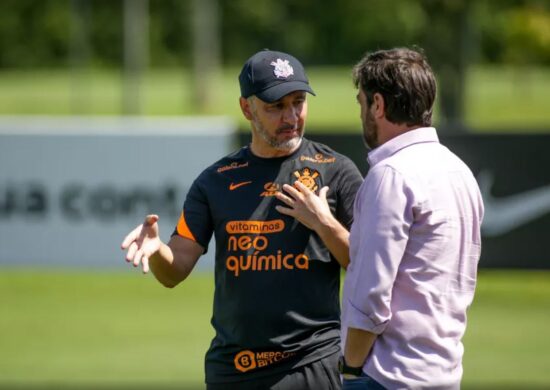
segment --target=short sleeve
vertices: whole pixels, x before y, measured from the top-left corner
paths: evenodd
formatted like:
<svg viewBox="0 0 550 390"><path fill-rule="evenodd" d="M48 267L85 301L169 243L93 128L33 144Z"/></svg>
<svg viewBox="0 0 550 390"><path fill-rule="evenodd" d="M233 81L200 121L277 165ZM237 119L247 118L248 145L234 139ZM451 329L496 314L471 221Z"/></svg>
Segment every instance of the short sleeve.
<svg viewBox="0 0 550 390"><path fill-rule="evenodd" d="M213 233L213 225L211 213L208 200L202 184L205 175L200 175L193 183L188 193L184 204L183 209L175 229L172 235L178 235L193 240L205 248L206 253L208 245Z"/></svg>

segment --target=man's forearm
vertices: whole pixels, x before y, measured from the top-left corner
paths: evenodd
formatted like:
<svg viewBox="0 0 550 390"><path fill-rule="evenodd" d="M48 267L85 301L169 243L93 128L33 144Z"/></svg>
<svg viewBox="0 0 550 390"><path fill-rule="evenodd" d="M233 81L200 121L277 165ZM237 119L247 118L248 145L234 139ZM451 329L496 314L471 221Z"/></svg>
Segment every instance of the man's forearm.
<svg viewBox="0 0 550 390"><path fill-rule="evenodd" d="M162 242L160 249L152 255L149 261L150 268L153 273L155 277L160 283L166 287L173 287L177 284L176 279L174 273L174 255L170 247Z"/></svg>
<svg viewBox="0 0 550 390"><path fill-rule="evenodd" d="M158 251L150 258L150 268L157 280L166 287L173 288L187 277L191 273L194 263L190 263L185 261L178 261L175 256L174 252L170 246L163 243Z"/></svg>
<svg viewBox="0 0 550 390"><path fill-rule="evenodd" d="M199 258L204 252L204 248L199 244L191 240L177 236L173 236L167 244L162 243L160 248L150 259L150 268L158 281L166 287L172 288L185 279L190 274Z"/></svg>
<svg viewBox="0 0 550 390"><path fill-rule="evenodd" d="M349 257L349 233L332 215L327 220L323 221L315 230L325 245L344 269L347 269L350 260Z"/></svg>
<svg viewBox="0 0 550 390"><path fill-rule="evenodd" d="M368 355L369 354L376 339L377 335L373 333L364 330L353 328L348 328L344 352L345 360L348 366L355 367L362 367L364 364Z"/></svg>

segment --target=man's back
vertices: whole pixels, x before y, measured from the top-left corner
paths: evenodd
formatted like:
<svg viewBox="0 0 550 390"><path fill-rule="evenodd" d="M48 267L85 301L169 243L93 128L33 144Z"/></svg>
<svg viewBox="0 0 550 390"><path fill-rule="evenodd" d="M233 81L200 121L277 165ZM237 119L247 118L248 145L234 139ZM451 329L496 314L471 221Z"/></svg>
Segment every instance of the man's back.
<svg viewBox="0 0 550 390"><path fill-rule="evenodd" d="M387 204L396 211L389 224L395 231L389 233L405 246L395 245L393 259L402 259L395 266L395 279L391 299L391 319L374 345L372 356L367 362L367 370L386 373L384 384L397 386L404 382L411 386L429 383L443 386L459 382L462 375L461 361L463 352L461 341L466 325L466 310L472 301L475 289L477 266L481 248L480 227L483 211L480 193L472 173L461 160L438 142L434 129L425 128L408 132L388 142L369 155L369 160L374 163L364 185L378 183L379 197L388 197ZM371 277L383 281L389 277L383 270L375 269ZM379 267L387 267L383 260ZM394 384L388 378L395 378Z"/></svg>

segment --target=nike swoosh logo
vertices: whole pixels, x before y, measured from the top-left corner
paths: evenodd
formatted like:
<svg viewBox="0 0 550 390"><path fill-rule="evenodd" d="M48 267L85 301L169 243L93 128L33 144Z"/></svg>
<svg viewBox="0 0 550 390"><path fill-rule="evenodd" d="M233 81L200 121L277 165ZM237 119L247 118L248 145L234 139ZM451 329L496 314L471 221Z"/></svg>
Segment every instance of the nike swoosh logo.
<svg viewBox="0 0 550 390"><path fill-rule="evenodd" d="M548 185L531 190L508 196L496 198L491 194L491 190L494 180L494 176L491 172L483 171L478 174L477 179L484 202L485 212L482 224L482 234L489 237L494 237L502 235L530 222L550 212L550 185Z"/></svg>
<svg viewBox="0 0 550 390"><path fill-rule="evenodd" d="M235 183L231 183L229 186L229 190L232 191L238 188L252 183L252 181L244 181L246 182Z"/></svg>

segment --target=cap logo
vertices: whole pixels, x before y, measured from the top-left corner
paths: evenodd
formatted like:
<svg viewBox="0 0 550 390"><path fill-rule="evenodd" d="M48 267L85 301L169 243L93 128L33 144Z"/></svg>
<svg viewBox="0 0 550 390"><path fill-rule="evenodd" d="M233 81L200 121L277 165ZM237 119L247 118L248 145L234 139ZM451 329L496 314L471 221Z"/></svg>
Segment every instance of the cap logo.
<svg viewBox="0 0 550 390"><path fill-rule="evenodd" d="M278 78L287 78L292 75L294 75L294 71L288 60L283 60L279 58L277 60L270 63L270 65L274 66L274 75Z"/></svg>

